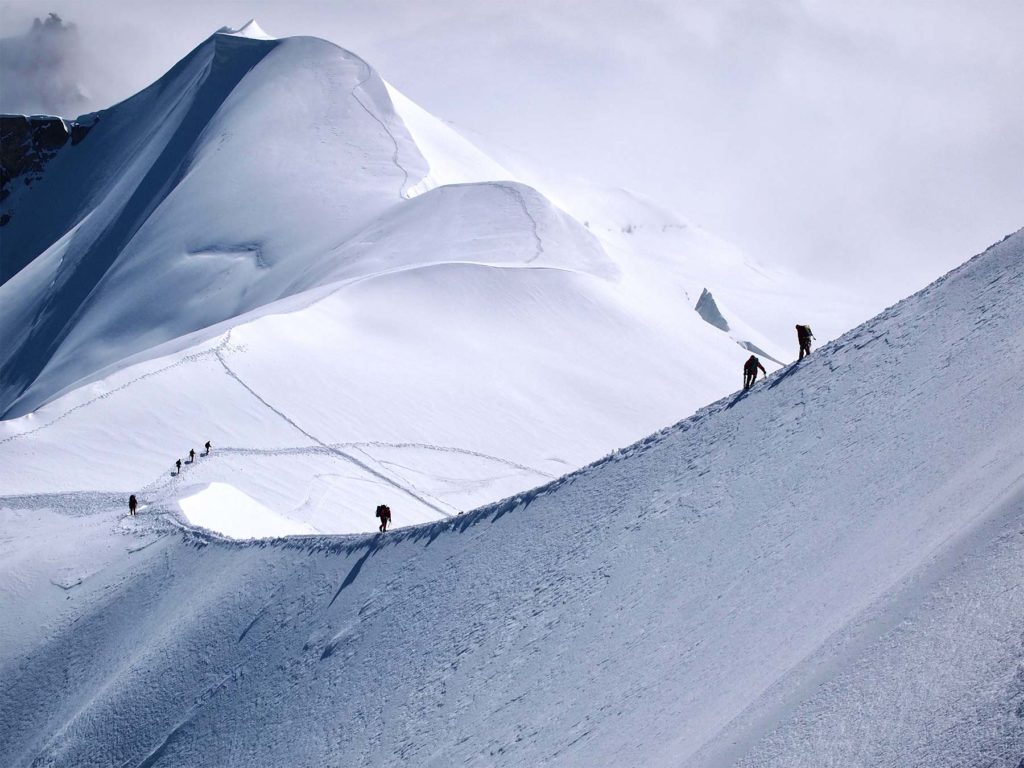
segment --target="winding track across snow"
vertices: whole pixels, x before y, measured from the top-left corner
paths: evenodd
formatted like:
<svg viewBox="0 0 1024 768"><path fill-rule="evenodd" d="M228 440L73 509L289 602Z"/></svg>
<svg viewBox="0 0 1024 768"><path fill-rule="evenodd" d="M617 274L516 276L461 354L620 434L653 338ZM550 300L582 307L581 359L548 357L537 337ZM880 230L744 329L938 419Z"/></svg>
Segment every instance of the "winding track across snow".
<svg viewBox="0 0 1024 768"><path fill-rule="evenodd" d="M506 459L481 452L462 448L424 443L405 442L363 441L355 442L331 443L328 447L332 449L355 448L361 450L365 448L414 449L445 453L450 453L479 458L551 480L557 476L545 471ZM320 446L316 448L296 447L270 449L222 447L217 450L219 454L284 456L282 455L299 455L324 452Z"/></svg>
<svg viewBox="0 0 1024 768"><path fill-rule="evenodd" d="M228 346L230 338L230 330L215 348L195 352L184 356L174 362L155 370L140 375L124 383L79 404L61 413L49 421L31 429L13 434L1 439L0 444L11 442L39 432L51 426L78 411L127 389L140 381L157 376L169 370L210 357L217 356L219 351Z"/></svg>
<svg viewBox="0 0 1024 768"><path fill-rule="evenodd" d="M498 182L489 182L490 185L503 190L514 198L530 223L532 235L536 246L534 255L526 260L524 263L531 264L544 254L544 249L543 242L539 234L538 223L536 219L531 213L522 192L517 188L511 185Z"/></svg>
<svg viewBox="0 0 1024 768"><path fill-rule="evenodd" d="M346 51L346 53L361 64L365 70L364 76L350 91L352 97L366 113L370 117L379 124L394 145L394 150L392 160L394 164L403 174L403 180L399 192L399 196L402 200L407 199L406 195L410 177L407 169L403 167L399 161L399 145L397 140L383 120L374 113L359 97L357 93L373 76L373 71L367 62L354 54Z"/></svg>
<svg viewBox="0 0 1024 768"><path fill-rule="evenodd" d="M268 409L314 443L329 452L353 464L372 476L415 499L439 514L448 517L453 516L451 512L428 500L423 493L412 487L408 487L401 484L355 457L321 440L303 428L283 412L276 408L268 402L244 381L228 364L223 355L223 350L218 347L213 351L225 372L250 394Z"/></svg>

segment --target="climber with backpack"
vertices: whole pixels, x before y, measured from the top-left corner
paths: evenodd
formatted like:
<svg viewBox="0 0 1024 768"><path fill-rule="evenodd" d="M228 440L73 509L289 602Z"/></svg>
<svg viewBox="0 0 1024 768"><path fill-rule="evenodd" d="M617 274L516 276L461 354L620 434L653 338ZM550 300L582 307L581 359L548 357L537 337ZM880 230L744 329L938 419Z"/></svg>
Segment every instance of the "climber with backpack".
<svg viewBox="0 0 1024 768"><path fill-rule="evenodd" d="M745 363L743 368L744 380L743 389L747 390L751 388L757 377L758 368L767 377L767 372L756 356L752 354Z"/></svg>
<svg viewBox="0 0 1024 768"><path fill-rule="evenodd" d="M809 325L796 324L796 328L800 352L798 360L802 360L804 357L809 355L811 351L811 341L814 337Z"/></svg>
<svg viewBox="0 0 1024 768"><path fill-rule="evenodd" d="M386 531L391 519L391 509L386 505L382 504L377 506L375 516L380 519L379 531L383 533Z"/></svg>

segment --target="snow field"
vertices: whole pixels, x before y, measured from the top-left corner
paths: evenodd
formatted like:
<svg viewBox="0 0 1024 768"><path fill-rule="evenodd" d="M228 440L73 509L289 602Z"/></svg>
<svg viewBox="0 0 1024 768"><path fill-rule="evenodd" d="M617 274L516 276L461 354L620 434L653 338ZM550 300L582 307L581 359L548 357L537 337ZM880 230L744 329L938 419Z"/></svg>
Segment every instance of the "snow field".
<svg viewBox="0 0 1024 768"><path fill-rule="evenodd" d="M1024 296L1024 233L1018 233L936 283L746 393L735 394L588 467L534 490L465 515L380 536L302 537L241 543L184 528L168 510L134 518L124 539L153 543L92 572L59 603L32 600L52 589L44 567L23 575L14 593L26 621L18 651L0 660L0 734L6 764L261 765L726 765L966 765L978 760L1012 768L1020 759L1020 559L1024 552L1024 440L1015 415L1024 412L1024 395L1017 385L1024 333L1018 307ZM99 497L72 505L97 532L110 529L125 511ZM40 514L26 519L14 548L46 549ZM0 507L61 512L59 496L6 498Z"/></svg>
<svg viewBox="0 0 1024 768"><path fill-rule="evenodd" d="M189 493L192 519L239 537L264 535L267 512L277 533L369 531L376 526L371 509L390 502L399 525L443 518L523 490L669 423L735 387L746 351L735 342L751 340L778 360L790 358L793 315L812 316L821 339L849 325L852 304L752 264L733 249L650 201L631 193L545 179L494 159L390 86L358 56L313 37L274 40L251 24L213 35L144 92L102 113L84 141L55 156L39 181L12 196L15 215L2 232L3 249L28 265L0 288L0 336L22 340L0 351L0 459L6 463L0 494L143 492L153 504L174 506ZM731 322L732 337L702 322L692 308L704 287L711 287ZM169 478L172 461L208 439L232 453ZM259 512L246 530L243 515L217 513L219 493L195 494L214 482ZM315 461L275 452L312 450Z"/></svg>

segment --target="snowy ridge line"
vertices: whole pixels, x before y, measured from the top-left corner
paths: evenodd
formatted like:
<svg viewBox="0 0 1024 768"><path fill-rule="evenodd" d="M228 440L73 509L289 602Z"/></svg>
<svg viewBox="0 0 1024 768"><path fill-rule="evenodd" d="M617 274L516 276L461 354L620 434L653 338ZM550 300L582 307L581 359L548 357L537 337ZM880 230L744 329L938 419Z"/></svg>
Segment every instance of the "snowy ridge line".
<svg viewBox="0 0 1024 768"><path fill-rule="evenodd" d="M779 675L776 681L693 754L702 764L731 765L750 752L762 738L790 717L792 709L812 697L814 689L839 674L881 637L885 636L907 619L913 605L917 604L968 557L982 557L984 543L1005 537L1022 535L1017 522L1024 512L1024 473L993 493L978 514L934 548L919 565L890 585L872 602L854 615L815 649ZM722 733L739 730L744 738L721 739Z"/></svg>
<svg viewBox="0 0 1024 768"><path fill-rule="evenodd" d="M194 96L177 115L160 144L153 147L153 155L141 174L120 193L110 197L108 192L94 210L108 209L112 219L81 248L71 252L71 267L57 272L20 343L3 364L9 370L19 369L29 378L12 399L5 396L4 415L11 414L19 401L37 384L42 373L79 323L92 312L111 272L115 270L121 254L166 200L170 190L177 188L188 174L184 163L193 157L210 121L229 96L278 43L261 41L255 46L247 39L214 35L194 50L192 56L207 50L209 55L200 59L202 66L190 75L189 92ZM229 66L218 66L224 45L239 52ZM69 254L63 252L61 264Z"/></svg>
<svg viewBox="0 0 1024 768"><path fill-rule="evenodd" d="M61 585L92 577L69 604L52 583L54 567L35 568L33 589L53 608L13 605L26 619L0 697L5 763L137 765L165 745L152 765L181 765L309 764L468 765L481 754L508 768L538 765L799 765L967 765L999 752L1019 755L1020 637L1020 497L995 512L985 502L1024 473L1021 433L1004 417L1022 406L1015 365L1021 337L1021 242L1015 240L988 262L882 322L874 321L850 343L806 360L731 401L696 432L675 431L637 442L627 457L575 482L575 475L507 500L505 508L384 535L279 537L277 543L216 541L150 506L147 518L117 522L119 530L154 535L159 525L174 533L130 560L110 545L111 512L79 524L104 557L86 551L56 569ZM914 580L921 567L957 544L957 533L997 518L1014 525L998 543L986 536L935 588L908 594L897 630L881 637L867 626L871 647L830 671L832 643L859 640L861 611ZM779 712L765 695L785 675L794 686L816 675L815 660L828 676L763 739L738 764L694 759L705 746L727 748ZM21 513L38 555L47 556L62 522ZM263 411L228 385L228 394L266 425ZM236 343L224 357L248 369L251 360ZM338 730L337 692L345 692L344 727ZM115 566L98 578L88 576L101 559ZM246 733L224 732L223 723L250 724ZM382 655L382 640L401 651L388 662ZM980 568L999 548L998 570Z"/></svg>
<svg viewBox="0 0 1024 768"><path fill-rule="evenodd" d="M436 512L447 517L453 517L452 513L427 500L421 492L412 487L406 487L391 478L348 453L332 447L305 430L289 417L269 403L239 377L229 366L223 356L220 348L214 350L216 357L228 375L237 382L263 405L317 445L329 452L353 464L374 477L415 499Z"/></svg>
<svg viewBox="0 0 1024 768"><path fill-rule="evenodd" d="M531 232L536 244L536 248L534 256L526 260L525 264L530 264L544 254L544 249L542 240L539 234L538 223L535 217L530 212L524 196L520 189L509 184L498 182L492 182L491 185L501 189L506 192L512 195L531 224Z"/></svg>
<svg viewBox="0 0 1024 768"><path fill-rule="evenodd" d="M790 364L774 372L751 389L732 393L699 409L689 416L535 489L461 513L457 517L402 527L388 533L388 542L417 541L427 536L431 541L445 531L463 531L479 522L496 520L518 508L524 509L534 501L606 465L645 452L679 432L685 432L700 425L709 417L741 405L749 397L761 397L811 365L827 367L835 372L838 353L850 346L856 349L886 334L877 331L878 325L898 315L906 307L929 295L948 280L968 270L994 248L1024 230L1023 228L1007 236L915 293L899 301L869 320L816 350L811 357ZM181 527L200 541L227 543L232 546L265 545L346 554L359 550L377 541L377 533L362 534L300 535L249 540L224 539L218 536L208 539L206 531L186 523Z"/></svg>
<svg viewBox="0 0 1024 768"><path fill-rule="evenodd" d="M480 452L462 448L424 443L407 442L360 441L358 442L342 442L326 444L331 448L341 449L348 447L362 449L366 447L375 448L418 449L440 452L453 453L480 458L554 480L557 475L506 459ZM311 453L323 454L324 448L294 447L275 449L220 447L216 453L221 454L246 455L301 455Z"/></svg>
<svg viewBox="0 0 1024 768"><path fill-rule="evenodd" d="M387 126L357 95L357 91L365 85L371 78L373 74L373 70L366 61L350 52L344 52L356 59L365 69L365 76L351 90L350 95L371 118L379 124L394 145L394 151L392 159L393 163L403 174L403 180L399 192L400 199L407 200L406 193L410 179L408 171L399 163L399 146L398 142Z"/></svg>

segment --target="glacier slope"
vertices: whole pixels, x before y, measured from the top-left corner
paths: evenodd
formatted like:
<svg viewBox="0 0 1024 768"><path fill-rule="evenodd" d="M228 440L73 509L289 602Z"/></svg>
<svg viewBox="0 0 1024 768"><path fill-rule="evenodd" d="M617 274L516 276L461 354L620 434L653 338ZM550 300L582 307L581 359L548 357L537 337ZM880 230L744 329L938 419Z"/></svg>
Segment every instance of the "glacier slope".
<svg viewBox="0 0 1024 768"><path fill-rule="evenodd" d="M183 527L175 513L156 505L127 520L115 499L100 493L7 497L0 502L5 521L2 596L16 620L0 628L0 760L9 765L523 765L743 765L1016 766L1023 746L1020 559L1024 554L1024 393L1018 383L1024 348L1024 230L751 391L727 397L683 421L547 486L460 517L377 536L299 537L242 544ZM78 547L53 555L53 530L75 530Z"/></svg>

